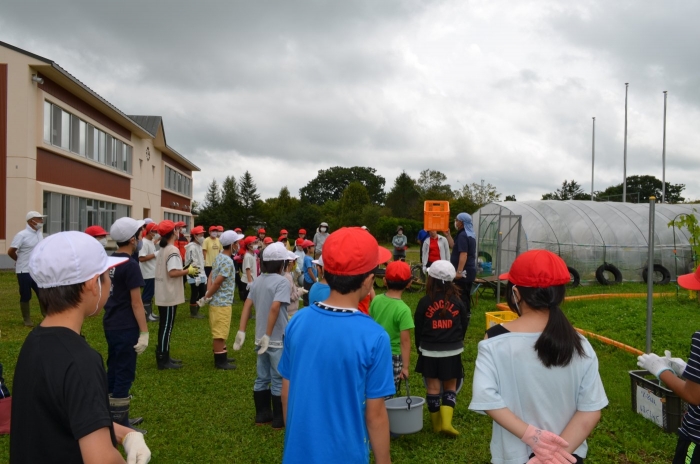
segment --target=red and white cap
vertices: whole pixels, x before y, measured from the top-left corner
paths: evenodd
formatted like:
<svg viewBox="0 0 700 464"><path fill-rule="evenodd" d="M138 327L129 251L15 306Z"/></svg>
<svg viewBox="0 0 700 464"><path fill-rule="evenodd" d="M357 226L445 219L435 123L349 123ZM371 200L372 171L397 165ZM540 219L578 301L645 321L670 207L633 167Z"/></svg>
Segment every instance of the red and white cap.
<svg viewBox="0 0 700 464"><path fill-rule="evenodd" d="M565 263L562 258L547 250L540 249L538 250L531 250L521 254L517 257L511 266L509 272L500 275L500 280L507 280L513 284L524 287L543 288L568 284L571 280L571 276Z"/></svg>
<svg viewBox="0 0 700 464"><path fill-rule="evenodd" d="M101 237L106 236L108 235L107 231L102 228L102 227L98 225L94 225L86 228L84 232L89 235L93 237Z"/></svg>
<svg viewBox="0 0 700 464"><path fill-rule="evenodd" d="M39 288L49 288L73 285L83 283L111 268L126 262L129 258L125 257L121 258L109 257L100 243L92 237L82 232L76 231L67 231L51 235L39 242L31 253L29 261L29 273Z"/></svg>
<svg viewBox="0 0 700 464"><path fill-rule="evenodd" d="M696 291L700 290L700 267L693 273L678 276L677 281L678 285L683 288Z"/></svg>
<svg viewBox="0 0 700 464"><path fill-rule="evenodd" d="M391 259L392 254L388 249L379 246L375 238L365 230L355 227L342 228L329 235L323 247L324 268L326 272L335 275L351 276L364 274L373 270L379 265Z"/></svg>

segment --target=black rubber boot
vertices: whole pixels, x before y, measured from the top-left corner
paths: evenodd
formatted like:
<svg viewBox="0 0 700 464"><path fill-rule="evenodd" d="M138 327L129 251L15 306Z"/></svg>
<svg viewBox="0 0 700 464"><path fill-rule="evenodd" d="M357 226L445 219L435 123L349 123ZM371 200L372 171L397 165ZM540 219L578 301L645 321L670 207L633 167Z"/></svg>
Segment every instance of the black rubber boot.
<svg viewBox="0 0 700 464"><path fill-rule="evenodd" d="M175 369L181 369L182 365L174 363L170 360L169 352L156 352L157 366L158 370Z"/></svg>
<svg viewBox="0 0 700 464"><path fill-rule="evenodd" d="M282 430L285 426L282 407L282 401L280 396L271 395L272 401L272 409L273 417L271 425L274 430Z"/></svg>
<svg viewBox="0 0 700 464"><path fill-rule="evenodd" d="M129 413L131 397L123 398L116 398L110 397L109 400L111 418L112 416L112 421L124 426L145 434L148 433L144 430L133 426L142 422L144 418L137 418L132 421L129 420Z"/></svg>
<svg viewBox="0 0 700 464"><path fill-rule="evenodd" d="M191 316L189 317L196 319L203 319L206 317L200 314L199 313L199 305L197 304L190 304L190 310Z"/></svg>
<svg viewBox="0 0 700 464"><path fill-rule="evenodd" d="M237 365L231 364L227 361L227 356L225 352L222 353L214 353L215 367L216 369L229 370L233 370L237 368Z"/></svg>
<svg viewBox="0 0 700 464"><path fill-rule="evenodd" d="M20 302L20 306L24 325L28 327L33 327L34 324L32 323L30 315L30 303L28 302Z"/></svg>
<svg viewBox="0 0 700 464"><path fill-rule="evenodd" d="M254 391L254 400L256 412L255 421L255 425L262 425L269 424L273 419L273 413L271 407L271 400L272 396L270 390L265 390L261 391Z"/></svg>
<svg viewBox="0 0 700 464"><path fill-rule="evenodd" d="M235 362L235 358L231 357L228 357L228 353L226 350L225 352L227 356L227 360L229 363L233 363Z"/></svg>

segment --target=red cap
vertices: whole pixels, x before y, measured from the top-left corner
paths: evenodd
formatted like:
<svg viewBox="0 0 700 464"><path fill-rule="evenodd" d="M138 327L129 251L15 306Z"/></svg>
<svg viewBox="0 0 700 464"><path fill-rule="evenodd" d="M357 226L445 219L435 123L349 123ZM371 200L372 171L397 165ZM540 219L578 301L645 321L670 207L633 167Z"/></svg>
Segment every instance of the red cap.
<svg viewBox="0 0 700 464"><path fill-rule="evenodd" d="M208 230L210 231L208 232L217 231L218 229L216 225L211 225Z"/></svg>
<svg viewBox="0 0 700 464"><path fill-rule="evenodd" d="M273 239L270 237L265 237L263 241L264 244L269 244L273 243Z"/></svg>
<svg viewBox="0 0 700 464"><path fill-rule="evenodd" d="M261 228L258 230L258 234L264 234L266 233L265 229Z"/></svg>
<svg viewBox="0 0 700 464"><path fill-rule="evenodd" d="M283 229L280 231L280 235L287 234L288 234L288 231L285 229Z"/></svg>
<svg viewBox="0 0 700 464"><path fill-rule="evenodd" d="M186 226L186 223L182 221L177 221L179 222L175 222L174 226L177 227L182 227Z"/></svg>
<svg viewBox="0 0 700 464"><path fill-rule="evenodd" d="M157 231L159 235L163 236L173 231L176 226L176 224L169 220L166 220L162 221L158 224Z"/></svg>
<svg viewBox="0 0 700 464"><path fill-rule="evenodd" d="M85 233L93 237L99 237L106 236L108 235L107 231L102 228L102 227L98 225L94 225L85 229Z"/></svg>
<svg viewBox="0 0 700 464"><path fill-rule="evenodd" d="M527 287L542 288L567 284L571 281L571 277L565 262L557 255L549 251L540 249L528 251L518 256L512 264L509 272L500 275L500 280L507 280L516 285Z"/></svg>
<svg viewBox="0 0 700 464"><path fill-rule="evenodd" d="M242 229L240 228L235 228L234 231L240 234L241 232L242 234Z"/></svg>
<svg viewBox="0 0 700 464"><path fill-rule="evenodd" d="M303 246L305 239L301 238L298 238L295 242L296 246Z"/></svg>
<svg viewBox="0 0 700 464"><path fill-rule="evenodd" d="M305 235L307 233L305 229L299 229L298 233L300 234L304 234Z"/></svg>
<svg viewBox="0 0 700 464"><path fill-rule="evenodd" d="M314 242L309 240L304 239L302 245L302 247L306 248L310 247L315 246Z"/></svg>
<svg viewBox="0 0 700 464"><path fill-rule="evenodd" d="M203 226L199 225L201 226L197 226L191 229L190 234L195 235L203 234L205 231L203 227Z"/></svg>
<svg viewBox="0 0 700 464"><path fill-rule="evenodd" d="M258 240L258 238L254 236L247 236L243 241L243 245L246 247L252 243Z"/></svg>
<svg viewBox="0 0 700 464"><path fill-rule="evenodd" d="M357 227L342 228L329 235L323 247L324 270L335 275L360 275L373 270L380 264L389 260L392 255L390 251L383 247L379 246L375 238L365 230Z"/></svg>
<svg viewBox="0 0 700 464"><path fill-rule="evenodd" d="M686 289L693 290L700 290L700 266L694 273L678 276L677 281L678 285Z"/></svg>
<svg viewBox="0 0 700 464"><path fill-rule="evenodd" d="M224 227L221 225L217 225L219 226L215 226L217 227L217 231L223 232L224 231Z"/></svg>
<svg viewBox="0 0 700 464"><path fill-rule="evenodd" d="M403 261L394 261L387 265L385 275L386 281L401 282L411 279L412 277L411 271L409 265Z"/></svg>
<svg viewBox="0 0 700 464"><path fill-rule="evenodd" d="M158 224L153 222L151 222L144 227L143 235L145 238L145 234L146 235L152 231L155 230L157 231Z"/></svg>

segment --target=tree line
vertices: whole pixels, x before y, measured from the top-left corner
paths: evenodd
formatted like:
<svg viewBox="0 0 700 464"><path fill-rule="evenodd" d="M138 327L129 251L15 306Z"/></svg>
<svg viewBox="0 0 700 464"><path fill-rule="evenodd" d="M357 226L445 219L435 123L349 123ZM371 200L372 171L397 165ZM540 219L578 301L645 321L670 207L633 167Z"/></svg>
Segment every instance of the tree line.
<svg viewBox="0 0 700 464"><path fill-rule="evenodd" d="M662 202L662 181L653 176L647 175L626 177L627 191L627 202L649 203L649 196L655 196L657 202ZM570 181L564 180L561 187L554 191L542 195L542 200L591 200L591 194L586 192L574 179ZM619 202L623 201L623 183L605 188L605 190L593 192L593 199L600 201L610 201ZM681 203L686 199L680 195L685 188L685 184L672 184L667 182L665 190L665 203Z"/></svg>

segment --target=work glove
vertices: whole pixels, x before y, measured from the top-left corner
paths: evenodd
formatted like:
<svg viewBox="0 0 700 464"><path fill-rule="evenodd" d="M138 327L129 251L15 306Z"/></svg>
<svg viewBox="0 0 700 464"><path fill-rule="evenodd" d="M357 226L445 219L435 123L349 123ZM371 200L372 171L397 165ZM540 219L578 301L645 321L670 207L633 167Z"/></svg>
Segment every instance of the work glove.
<svg viewBox="0 0 700 464"><path fill-rule="evenodd" d="M240 350L245 340L245 332L240 330L239 330L235 336L235 340L233 345L233 349L236 351Z"/></svg>
<svg viewBox="0 0 700 464"><path fill-rule="evenodd" d="M127 434L123 440L122 445L127 455L127 464L147 464L151 458L151 452L146 444L142 433L134 431Z"/></svg>
<svg viewBox="0 0 700 464"><path fill-rule="evenodd" d="M645 354L638 357L638 366L648 371L654 375L658 378L663 371L669 370L674 371L667 363L666 358L662 358L657 355L653 353Z"/></svg>
<svg viewBox="0 0 700 464"><path fill-rule="evenodd" d="M194 277L198 275L199 274L199 270L197 266L193 265L190 265L188 269L188 274L190 277Z"/></svg>
<svg viewBox="0 0 700 464"><path fill-rule="evenodd" d="M671 368L678 377L682 377L683 374L686 368L687 364L683 359L679 358L672 358L670 351L666 350L665 353L666 364L670 366Z"/></svg>
<svg viewBox="0 0 700 464"><path fill-rule="evenodd" d="M520 440L531 448L538 460L533 462L566 464L571 463L576 463L576 459L565 449L570 445L563 438L551 432L540 429L532 425L528 425L525 433Z"/></svg>
<svg viewBox="0 0 700 464"><path fill-rule="evenodd" d="M147 332L140 332L137 343L134 347L135 350L137 354L142 354L146 349L148 345L149 341L149 333Z"/></svg>
<svg viewBox="0 0 700 464"><path fill-rule="evenodd" d="M208 304L212 299L212 297L203 297L197 301L197 305L200 307L202 307Z"/></svg>
<svg viewBox="0 0 700 464"><path fill-rule="evenodd" d="M251 286L251 285L249 282L246 286L246 291L249 291Z"/></svg>
<svg viewBox="0 0 700 464"><path fill-rule="evenodd" d="M428 267L424 266L422 268L422 273L425 275L427 275L427 268Z"/></svg>
<svg viewBox="0 0 700 464"><path fill-rule="evenodd" d="M260 340L259 344L260 348L257 353L260 355L264 354L267 350L269 346L270 337L267 335L263 335L263 336Z"/></svg>
<svg viewBox="0 0 700 464"><path fill-rule="evenodd" d="M307 290L302 287L297 287L298 292L303 295L303 294L307 294L308 292L308 290Z"/></svg>

